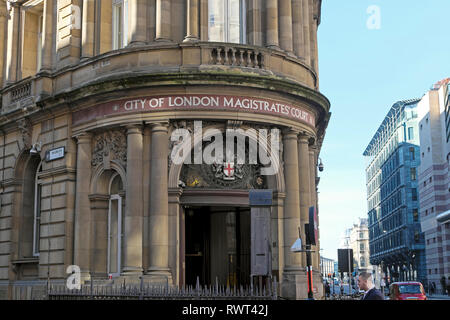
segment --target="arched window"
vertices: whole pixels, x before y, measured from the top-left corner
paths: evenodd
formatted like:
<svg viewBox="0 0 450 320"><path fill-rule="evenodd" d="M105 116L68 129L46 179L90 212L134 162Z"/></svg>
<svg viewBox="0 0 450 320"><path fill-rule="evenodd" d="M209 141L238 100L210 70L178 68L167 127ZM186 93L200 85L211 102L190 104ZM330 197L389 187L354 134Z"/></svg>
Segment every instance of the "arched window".
<svg viewBox="0 0 450 320"><path fill-rule="evenodd" d="M29 156L25 161L23 175L19 178L23 178L22 190L22 194L20 214L18 227L19 247L19 259L24 258L30 258L39 256L40 227L41 213L41 182L39 179L39 174L42 169L41 160L39 156Z"/></svg>
<svg viewBox="0 0 450 320"><path fill-rule="evenodd" d="M208 32L210 41L237 43L246 43L246 20L245 22L246 15L245 0L209 0L208 5L209 28Z"/></svg>
<svg viewBox="0 0 450 320"><path fill-rule="evenodd" d="M33 231L33 256L39 256L40 242L40 235L41 213L41 201L42 183L39 179L39 174L42 170L42 162L38 168L36 172L34 188L34 208Z"/></svg>

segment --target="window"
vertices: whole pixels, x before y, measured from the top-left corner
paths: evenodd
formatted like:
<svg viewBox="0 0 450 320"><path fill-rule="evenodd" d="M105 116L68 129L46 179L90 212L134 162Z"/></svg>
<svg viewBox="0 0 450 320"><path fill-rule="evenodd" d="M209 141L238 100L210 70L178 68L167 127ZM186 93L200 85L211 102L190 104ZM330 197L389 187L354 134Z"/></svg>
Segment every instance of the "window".
<svg viewBox="0 0 450 320"><path fill-rule="evenodd" d="M122 257L123 245L122 241L123 219L123 203L122 199L123 185L120 175L116 173L112 175L110 182L109 193L110 199L109 199L108 222L108 244L107 273L114 277L120 276L122 264Z"/></svg>
<svg viewBox="0 0 450 320"><path fill-rule="evenodd" d="M23 6L22 22L22 62L21 67L22 79L34 75L41 69L43 32L43 11L44 1L35 1L33 5Z"/></svg>
<svg viewBox="0 0 450 320"><path fill-rule="evenodd" d="M209 0L208 6L209 14L209 41L237 43L246 43L246 32L245 19L246 15L245 4L245 0Z"/></svg>
<svg viewBox="0 0 450 320"><path fill-rule="evenodd" d="M409 150L410 154L410 158L413 162L415 159L415 150L412 146Z"/></svg>
<svg viewBox="0 0 450 320"><path fill-rule="evenodd" d="M362 257L360 259L360 264L361 268L364 268L366 265L365 259L366 258Z"/></svg>
<svg viewBox="0 0 450 320"><path fill-rule="evenodd" d="M414 138L414 129L413 127L409 127L408 130L408 138L409 140L413 140Z"/></svg>
<svg viewBox="0 0 450 320"><path fill-rule="evenodd" d="M128 0L113 0L112 16L113 34L112 44L113 46L113 50L118 50L116 49L124 48L128 43L127 31L128 19L127 20L128 12Z"/></svg>
<svg viewBox="0 0 450 320"><path fill-rule="evenodd" d="M40 173L42 168L42 163L38 168L36 174L34 190L34 204L33 239L33 256L39 256L40 241L41 209L41 197L42 185L38 178L38 174Z"/></svg>
<svg viewBox="0 0 450 320"><path fill-rule="evenodd" d="M411 168L410 171L411 180L414 181L415 181L417 177L416 176L416 168Z"/></svg>
<svg viewBox="0 0 450 320"><path fill-rule="evenodd" d="M418 222L419 215L418 214L418 209L413 209L413 220L414 222Z"/></svg>
<svg viewBox="0 0 450 320"><path fill-rule="evenodd" d="M417 201L417 190L416 188L412 188L412 199L413 201Z"/></svg>

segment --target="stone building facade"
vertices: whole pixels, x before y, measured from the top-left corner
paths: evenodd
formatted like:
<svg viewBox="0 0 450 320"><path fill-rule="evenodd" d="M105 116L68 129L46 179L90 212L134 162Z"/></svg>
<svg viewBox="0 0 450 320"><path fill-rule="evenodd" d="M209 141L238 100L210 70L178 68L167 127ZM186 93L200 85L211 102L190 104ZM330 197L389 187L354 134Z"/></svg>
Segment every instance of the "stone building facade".
<svg viewBox="0 0 450 320"><path fill-rule="evenodd" d="M429 288L433 282L438 291L442 292L441 281L442 277L448 278L450 274L450 248L448 244L450 239L449 231L450 227L449 219L450 211L450 173L449 169L450 157L450 132L449 128L450 120L449 112L450 78L446 78L434 85L432 89L424 95L418 105L419 130L420 134L420 150L421 162L418 172L420 207L419 212L422 228L425 238L427 275Z"/></svg>
<svg viewBox="0 0 450 320"><path fill-rule="evenodd" d="M82 283L117 281L138 282L141 276L147 283L190 284L198 277L205 285L218 278L222 284L235 285L249 281L251 251L249 189L273 189L268 244L272 276L278 277L280 296L296 299L307 298L306 253L292 253L290 248L299 235L299 226L308 221L308 207L317 206L317 161L330 115L330 102L319 92L317 34L321 11L321 0L187 0L46 0L0 1L0 129L1 187L0 238L0 298L20 299L44 295L47 282L66 283L68 266L80 267ZM195 139L200 120L205 133L210 128L218 138L231 129L280 129L281 149L271 160L281 159L279 169L273 175L259 176L262 163L239 166L233 162L195 165L175 162L171 156L177 143L171 138L179 128L194 134L193 153L212 139ZM317 298L321 296L319 244L313 247L314 284Z"/></svg>

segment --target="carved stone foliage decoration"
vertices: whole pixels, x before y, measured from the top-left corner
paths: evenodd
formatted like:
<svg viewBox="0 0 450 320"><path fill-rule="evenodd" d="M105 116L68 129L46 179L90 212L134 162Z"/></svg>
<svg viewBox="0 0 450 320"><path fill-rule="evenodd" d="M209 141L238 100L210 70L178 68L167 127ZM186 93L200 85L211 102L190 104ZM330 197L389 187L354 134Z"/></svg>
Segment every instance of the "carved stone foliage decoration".
<svg viewBox="0 0 450 320"><path fill-rule="evenodd" d="M125 169L127 158L127 140L125 130L116 130L112 131L107 131L99 134L94 137L93 142L93 147L92 166L95 167L101 164L104 164L105 168L109 170L110 161L118 161Z"/></svg>
<svg viewBox="0 0 450 320"><path fill-rule="evenodd" d="M32 132L32 126L31 121L25 118L23 118L17 121L18 127L21 133L21 137L24 148L31 148Z"/></svg>

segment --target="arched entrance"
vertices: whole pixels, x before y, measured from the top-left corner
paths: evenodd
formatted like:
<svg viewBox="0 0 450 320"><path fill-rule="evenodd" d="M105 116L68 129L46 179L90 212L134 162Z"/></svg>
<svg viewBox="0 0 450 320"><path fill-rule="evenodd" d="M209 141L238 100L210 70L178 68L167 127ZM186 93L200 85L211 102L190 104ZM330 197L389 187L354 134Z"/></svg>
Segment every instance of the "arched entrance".
<svg viewBox="0 0 450 320"><path fill-rule="evenodd" d="M235 162L230 162L207 164L171 164L169 174L169 188L181 188L179 199L180 228L179 233L180 245L179 260L180 284L196 286L197 280L201 284L212 285L216 284L237 287L250 284L251 268L251 209L249 205L249 189L269 189L282 192L284 184L283 173L280 165L276 174L269 176L260 175L262 165L259 158L257 164L239 165ZM258 136L246 136L246 151L251 140L256 140ZM271 163L278 162L281 154L271 154ZM223 124L219 127L213 126L218 131L225 135ZM190 145L192 151L197 146ZM277 220L273 219L272 223L277 224ZM274 229L269 226L268 230Z"/></svg>

